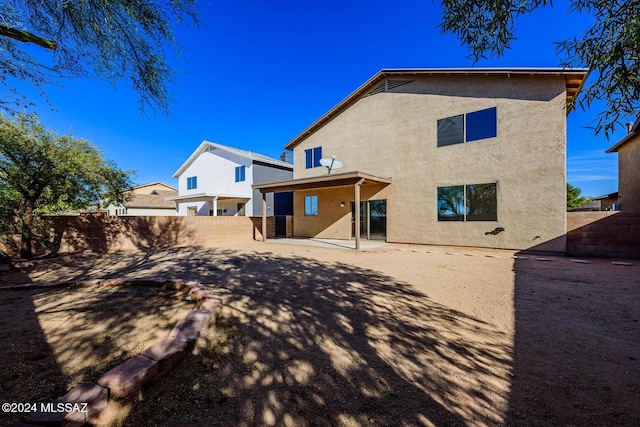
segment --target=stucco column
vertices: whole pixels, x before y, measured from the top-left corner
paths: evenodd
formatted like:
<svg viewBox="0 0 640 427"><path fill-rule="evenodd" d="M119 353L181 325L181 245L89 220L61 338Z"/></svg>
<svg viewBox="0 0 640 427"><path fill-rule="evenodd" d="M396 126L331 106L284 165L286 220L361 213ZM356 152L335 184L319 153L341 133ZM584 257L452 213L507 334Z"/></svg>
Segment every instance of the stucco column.
<svg viewBox="0 0 640 427"><path fill-rule="evenodd" d="M355 213L354 211L355 219L355 249L358 250L360 249L361 225L360 216L360 186L364 180L362 179L356 183L354 188L355 192Z"/></svg>
<svg viewBox="0 0 640 427"><path fill-rule="evenodd" d="M266 241L267 237L267 196L266 192L262 192L262 242Z"/></svg>
<svg viewBox="0 0 640 427"><path fill-rule="evenodd" d="M213 197L212 206L213 212L213 216L217 216L217 206L218 196L214 196L216 197Z"/></svg>

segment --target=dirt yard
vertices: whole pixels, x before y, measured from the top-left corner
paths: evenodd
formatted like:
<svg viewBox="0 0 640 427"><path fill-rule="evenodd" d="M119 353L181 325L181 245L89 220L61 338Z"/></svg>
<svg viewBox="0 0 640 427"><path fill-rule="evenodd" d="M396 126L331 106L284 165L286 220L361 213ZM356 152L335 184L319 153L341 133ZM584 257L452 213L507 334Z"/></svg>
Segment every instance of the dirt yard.
<svg viewBox="0 0 640 427"><path fill-rule="evenodd" d="M212 287L225 303L218 325L200 341L194 353L132 399L120 403L122 410L112 425L329 426L477 426L640 425L640 261L631 266L613 265L610 260L590 260L587 265L559 257L515 256L514 252L476 249L411 246L400 252L362 252L244 241L224 243L215 246L73 258L72 262L51 261L22 272L0 272L0 286L16 283L122 277L138 278L159 277L199 281ZM151 324L167 333L190 307L171 292L154 289L74 288L0 291L0 355L6 366L0 373L0 402L46 402L81 380L86 380L159 338L149 333ZM4 415L0 422L19 420Z"/></svg>

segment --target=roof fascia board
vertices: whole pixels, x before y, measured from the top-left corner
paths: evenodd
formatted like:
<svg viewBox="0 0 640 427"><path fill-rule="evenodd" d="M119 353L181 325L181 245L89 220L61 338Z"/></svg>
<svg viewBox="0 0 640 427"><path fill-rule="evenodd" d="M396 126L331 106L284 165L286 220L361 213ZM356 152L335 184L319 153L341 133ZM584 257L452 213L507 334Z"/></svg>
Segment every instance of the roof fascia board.
<svg viewBox="0 0 640 427"><path fill-rule="evenodd" d="M261 155L260 157L256 156L254 153L243 150L204 140L200 145L184 163L180 167L173 175L174 178L179 178L190 165L203 153L212 148L221 150L228 154L246 159L252 162L258 161L284 167L290 164ZM294 166L291 165L291 171Z"/></svg>
<svg viewBox="0 0 640 427"><path fill-rule="evenodd" d="M413 75L432 75L439 74L443 75L452 74L480 75L499 74L509 75L513 74L524 75L570 75L575 74L581 76L582 83L580 84L575 93L579 93L589 73L589 68L562 68L558 67L538 68L492 68L489 67L485 68L422 68L410 69L406 68L388 69L382 69L334 107L318 119L283 147L288 150L293 150L297 145L351 105L360 99L360 96L367 90L384 79L396 76L400 76L405 77Z"/></svg>

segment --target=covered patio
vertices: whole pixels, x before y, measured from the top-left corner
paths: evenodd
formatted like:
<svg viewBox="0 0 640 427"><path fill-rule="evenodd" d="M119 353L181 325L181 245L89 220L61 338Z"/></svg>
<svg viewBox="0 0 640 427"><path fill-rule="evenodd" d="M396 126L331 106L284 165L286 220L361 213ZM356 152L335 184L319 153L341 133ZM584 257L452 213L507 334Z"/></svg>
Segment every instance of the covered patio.
<svg viewBox="0 0 640 427"><path fill-rule="evenodd" d="M197 207L196 212L194 216L228 216L227 210L232 208L234 216L239 211L238 206L240 204L245 205L251 198L239 195L224 195L209 193L200 193L191 195L166 197L165 200L174 201L178 207L182 204L193 204L193 207ZM191 215L188 210L192 206L187 206L187 212L187 216ZM239 216L245 216L244 207L242 212ZM202 214L203 210L207 212Z"/></svg>
<svg viewBox="0 0 640 427"><path fill-rule="evenodd" d="M382 185L386 186L391 184L391 178L380 177L362 172L355 171L336 174L325 175L257 185L253 185L253 188L259 190L262 195L262 230L266 230L267 226L267 194L278 192L293 192L301 190L319 189L323 189L335 187L353 187L355 206L360 206L361 198L361 187L367 185ZM360 215L355 215L355 249L359 250L361 246L361 232ZM266 233L263 233L262 241L266 241Z"/></svg>

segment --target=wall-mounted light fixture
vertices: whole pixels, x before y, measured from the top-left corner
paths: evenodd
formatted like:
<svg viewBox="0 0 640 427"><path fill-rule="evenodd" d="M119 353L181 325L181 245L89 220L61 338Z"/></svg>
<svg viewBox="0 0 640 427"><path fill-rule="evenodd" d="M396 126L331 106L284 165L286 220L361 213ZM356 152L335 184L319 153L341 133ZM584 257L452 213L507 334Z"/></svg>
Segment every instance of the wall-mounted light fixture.
<svg viewBox="0 0 640 427"><path fill-rule="evenodd" d="M340 206L342 209L345 205L345 203L343 202L342 203L341 201Z"/></svg>

